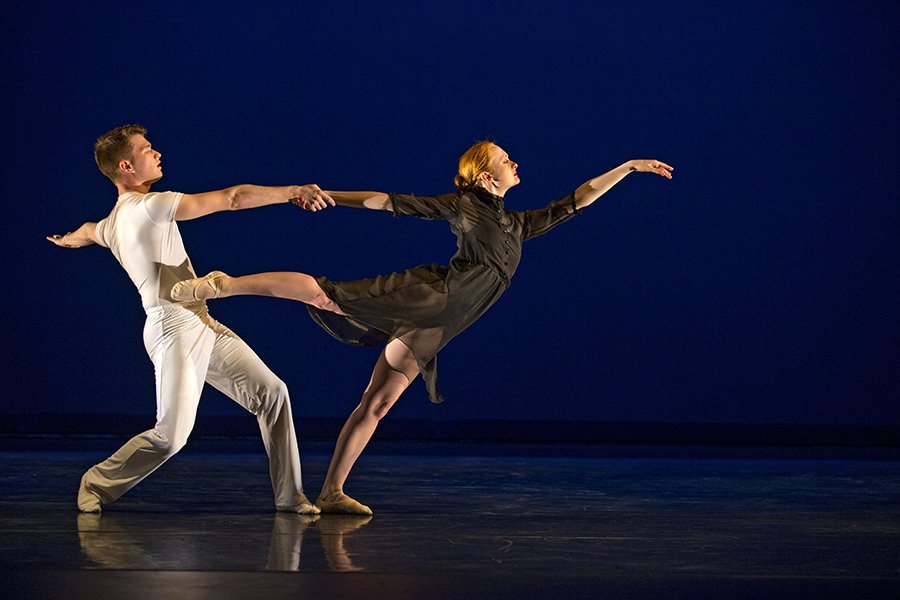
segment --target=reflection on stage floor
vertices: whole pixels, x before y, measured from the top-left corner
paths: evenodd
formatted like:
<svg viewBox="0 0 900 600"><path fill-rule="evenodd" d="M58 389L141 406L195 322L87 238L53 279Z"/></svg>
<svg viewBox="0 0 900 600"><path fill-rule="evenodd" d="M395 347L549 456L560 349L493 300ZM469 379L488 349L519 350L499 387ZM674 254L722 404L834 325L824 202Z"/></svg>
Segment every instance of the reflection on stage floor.
<svg viewBox="0 0 900 600"><path fill-rule="evenodd" d="M22 598L158 598L274 598L312 595L323 598L563 597L568 598L625 597L880 597L900 591L900 478L897 461L785 456L736 456L634 451L554 454L552 450L505 451L497 455L435 452L423 445L416 452L363 455L346 490L374 508L374 517L306 516L274 512L263 453L184 451L100 515L78 514L73 503L82 470L105 457L104 452L20 451L2 453L2 586ZM303 455L304 481L313 497L327 469L328 454L314 451Z"/></svg>

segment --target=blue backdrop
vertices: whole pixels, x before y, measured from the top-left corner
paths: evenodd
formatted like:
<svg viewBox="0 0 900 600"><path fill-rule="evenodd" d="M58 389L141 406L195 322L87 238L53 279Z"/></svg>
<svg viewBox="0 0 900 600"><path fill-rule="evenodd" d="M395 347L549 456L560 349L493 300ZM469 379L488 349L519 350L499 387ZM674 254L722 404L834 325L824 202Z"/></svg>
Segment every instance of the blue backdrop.
<svg viewBox="0 0 900 600"><path fill-rule="evenodd" d="M900 178L898 8L894 2L627 2L264 2L240 6L217 2L92 3L34 2L0 8L5 204L5 273L2 292L3 370L0 413L92 413L148 415L155 411L153 373L141 342L143 315L135 289L109 252L99 247L61 250L43 239L107 215L116 191L94 166L91 147L98 134L126 122L141 122L163 157L166 176L154 189L199 192L245 182L262 184L317 183L324 188L430 193L450 191L458 155L477 139L493 137L520 165L521 184L506 196L510 208L536 208L630 158L658 158L676 166L673 182L649 175L629 177L577 219L526 245L523 262L506 297L439 355L445 405L431 406L418 381L393 411L392 418L799 424L899 424L900 379ZM197 271L221 269L237 274L286 268L347 280L450 258L455 242L445 223L394 219L388 213L337 208L312 215L288 205L217 215L180 225ZM290 386L298 417L344 417L359 399L378 351L340 345L314 326L301 304L261 297L217 301L212 314L241 334ZM229 416L241 412L210 388L201 411Z"/></svg>

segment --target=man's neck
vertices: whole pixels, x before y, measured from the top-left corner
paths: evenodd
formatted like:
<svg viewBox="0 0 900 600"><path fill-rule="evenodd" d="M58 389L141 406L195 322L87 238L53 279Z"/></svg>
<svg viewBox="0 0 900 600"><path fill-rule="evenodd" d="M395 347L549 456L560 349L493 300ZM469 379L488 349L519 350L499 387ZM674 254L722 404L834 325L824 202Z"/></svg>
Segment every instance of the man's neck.
<svg viewBox="0 0 900 600"><path fill-rule="evenodd" d="M134 184L119 182L115 184L118 191L118 196L129 192L144 194L149 192L153 183Z"/></svg>

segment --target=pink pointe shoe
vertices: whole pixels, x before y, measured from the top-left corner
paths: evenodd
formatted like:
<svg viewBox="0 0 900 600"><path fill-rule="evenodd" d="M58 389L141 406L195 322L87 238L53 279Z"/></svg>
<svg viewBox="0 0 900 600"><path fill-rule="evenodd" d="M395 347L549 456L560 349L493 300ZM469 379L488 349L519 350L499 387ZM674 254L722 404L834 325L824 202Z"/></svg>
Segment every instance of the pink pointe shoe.
<svg viewBox="0 0 900 600"><path fill-rule="evenodd" d="M213 271L202 277L193 279L184 280L174 285L171 290L170 295L172 300L180 302L193 301L216 298L220 297L223 279L229 276L225 273L220 271ZM198 292L205 286L212 290L212 295L206 296L202 298L198 296Z"/></svg>

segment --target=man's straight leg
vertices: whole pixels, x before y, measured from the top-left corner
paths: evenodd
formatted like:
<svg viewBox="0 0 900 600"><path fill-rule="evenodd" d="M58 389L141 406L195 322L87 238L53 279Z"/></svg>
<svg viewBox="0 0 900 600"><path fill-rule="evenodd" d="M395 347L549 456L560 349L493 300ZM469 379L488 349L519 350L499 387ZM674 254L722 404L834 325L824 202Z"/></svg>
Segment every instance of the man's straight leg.
<svg viewBox="0 0 900 600"><path fill-rule="evenodd" d="M206 381L256 416L269 460L269 467L276 507L287 510L300 506L306 500L303 495L299 451L292 417L291 404L286 385L276 376L243 340L222 324L216 323L216 342L210 361Z"/></svg>

